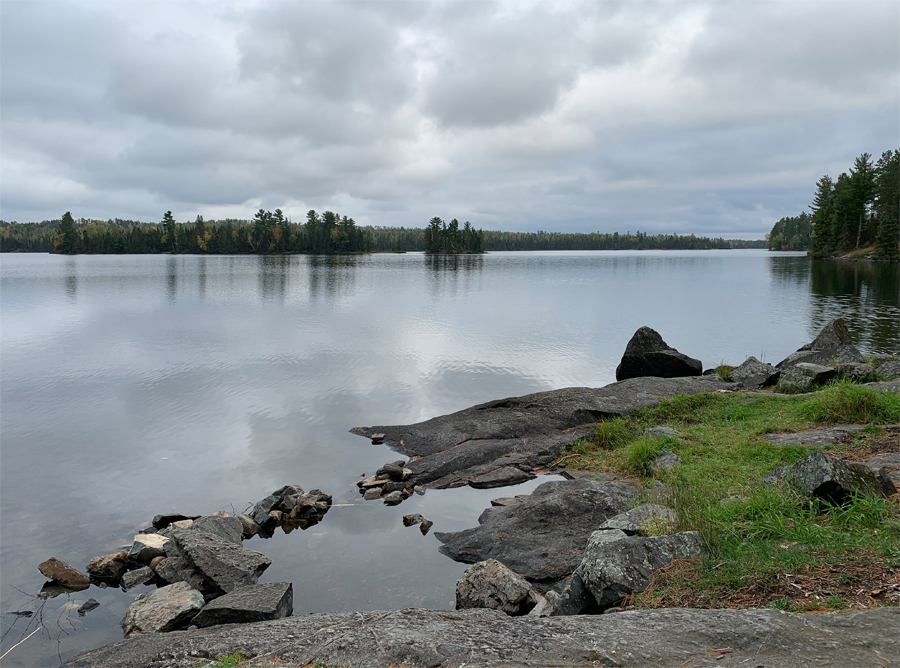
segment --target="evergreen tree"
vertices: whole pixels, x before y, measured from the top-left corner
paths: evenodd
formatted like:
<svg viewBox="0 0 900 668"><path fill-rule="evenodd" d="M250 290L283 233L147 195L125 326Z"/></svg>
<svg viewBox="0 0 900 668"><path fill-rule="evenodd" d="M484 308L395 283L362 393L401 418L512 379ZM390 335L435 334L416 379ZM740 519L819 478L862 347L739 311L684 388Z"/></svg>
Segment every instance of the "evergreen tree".
<svg viewBox="0 0 900 668"><path fill-rule="evenodd" d="M817 180L817 188L812 205L809 206L812 211L812 251L814 255L823 256L832 252L835 246L835 240L832 233L832 214L834 194L834 184L830 176L826 175Z"/></svg>
<svg viewBox="0 0 900 668"><path fill-rule="evenodd" d="M75 226L75 222L70 212L68 210L62 217L59 226L59 231L56 239L54 242L57 252L67 254L72 254L77 252L78 242L78 235Z"/></svg>
<svg viewBox="0 0 900 668"><path fill-rule="evenodd" d="M900 150L884 152L876 165L875 171L874 202L873 212L877 223L876 248L879 256L885 258L900 259Z"/></svg>
<svg viewBox="0 0 900 668"><path fill-rule="evenodd" d="M162 222L163 229L165 236L165 241L173 251L177 251L176 222L171 211L167 211L164 215Z"/></svg>

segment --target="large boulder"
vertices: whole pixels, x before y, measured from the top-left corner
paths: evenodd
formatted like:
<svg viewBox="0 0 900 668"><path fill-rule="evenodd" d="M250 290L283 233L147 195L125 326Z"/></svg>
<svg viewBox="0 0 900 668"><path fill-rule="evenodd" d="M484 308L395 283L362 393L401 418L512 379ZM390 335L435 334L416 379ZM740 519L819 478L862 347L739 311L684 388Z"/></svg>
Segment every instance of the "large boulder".
<svg viewBox="0 0 900 668"><path fill-rule="evenodd" d="M852 345L853 341L847 325L843 319L838 318L827 323L812 342L801 347L798 351L821 351L835 348L846 345Z"/></svg>
<svg viewBox="0 0 900 668"><path fill-rule="evenodd" d="M891 453L881 453L868 458L865 463L867 467L873 470L877 473L883 470L887 476L891 479L895 486L900 486L900 452L893 452Z"/></svg>
<svg viewBox="0 0 900 668"><path fill-rule="evenodd" d="M867 362L865 358L859 350L853 345L852 338L843 320L837 319L828 323L820 332L814 341L803 346L775 366L783 375L790 369L801 363L820 365L833 368L839 364L855 363L859 364Z"/></svg>
<svg viewBox="0 0 900 668"><path fill-rule="evenodd" d="M877 365L876 374L880 377L886 379L892 379L900 377L900 361L887 361Z"/></svg>
<svg viewBox="0 0 900 668"><path fill-rule="evenodd" d="M211 601L192 619L192 624L202 628L219 624L248 623L278 619L290 616L293 611L293 595L292 582L276 582L242 587Z"/></svg>
<svg viewBox="0 0 900 668"><path fill-rule="evenodd" d="M647 376L668 378L690 376L700 376L703 370L701 361L687 356L666 344L658 332L648 327L640 327L628 343L621 361L616 370L616 381Z"/></svg>
<svg viewBox="0 0 900 668"><path fill-rule="evenodd" d="M835 368L804 362L800 362L786 367L781 374L776 387L781 391L794 392L806 391L818 385L822 385L835 378L836 372Z"/></svg>
<svg viewBox="0 0 900 668"><path fill-rule="evenodd" d="M602 530L592 534L577 573L601 608L612 606L630 594L644 591L649 585L654 573L677 559L693 559L702 557L705 553L705 546L698 532L682 532L677 534L654 537L627 536L624 532L617 530Z"/></svg>
<svg viewBox="0 0 900 668"><path fill-rule="evenodd" d="M806 496L822 498L832 503L845 503L852 495L873 496L889 496L897 491L891 479L883 469L876 471L864 465L844 461L830 456L820 451L816 451L792 465L780 467L763 480L768 484L783 481L793 484Z"/></svg>
<svg viewBox="0 0 900 668"><path fill-rule="evenodd" d="M166 632L186 628L197 613L204 605L204 596L184 582L163 587L152 592L138 596L128 609L121 625L125 635Z"/></svg>
<svg viewBox="0 0 900 668"><path fill-rule="evenodd" d="M522 577L512 571L494 558L472 565L456 583L456 609L483 608L496 609L511 615L520 615L528 613L536 604L537 598L530 584Z"/></svg>
<svg viewBox="0 0 900 668"><path fill-rule="evenodd" d="M756 389L774 384L777 380L779 376L779 372L775 367L770 364L761 362L753 356L750 356L741 364L730 372L730 380L739 384L746 389Z"/></svg>
<svg viewBox="0 0 900 668"><path fill-rule="evenodd" d="M90 587L90 578L73 567L66 563L52 556L51 558L39 564L38 568L41 574L53 582L64 587L75 590L82 590Z"/></svg>
<svg viewBox="0 0 900 668"><path fill-rule="evenodd" d="M589 480L563 480L547 482L537 487L532 494L513 505L492 507L484 512L479 519L481 526L457 532L447 533L436 532L435 536L444 544L439 550L457 561L469 563L495 559L531 581L555 581L570 575L581 562L582 553L592 532L607 519L624 511L642 493L636 488L621 482L601 482Z"/></svg>

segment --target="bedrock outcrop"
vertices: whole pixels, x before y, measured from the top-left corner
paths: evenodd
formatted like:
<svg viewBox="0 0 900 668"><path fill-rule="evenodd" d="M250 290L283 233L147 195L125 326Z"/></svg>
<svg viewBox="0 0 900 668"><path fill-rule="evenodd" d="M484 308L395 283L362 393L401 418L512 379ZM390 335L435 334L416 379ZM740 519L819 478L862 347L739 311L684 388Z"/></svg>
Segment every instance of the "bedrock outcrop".
<svg viewBox="0 0 900 668"><path fill-rule="evenodd" d="M509 473L508 466L528 473L551 462L573 442L588 435L597 421L610 417L633 414L637 409L656 404L659 400L677 395L737 389L737 385L713 376L692 376L675 378L643 377L616 382L601 388L573 387L492 401L412 425L379 426L354 428L351 432L370 438L375 434L383 435L384 443L393 449L415 459L406 465L414 473L407 484L447 488L465 485L474 480L477 486L487 479L495 482ZM509 480L521 481L527 477L508 476Z"/></svg>
<svg viewBox="0 0 900 668"><path fill-rule="evenodd" d="M206 660L238 652L259 659L278 657L291 664L320 663L375 668L406 663L420 668L455 667L494 667L511 668L543 666L562 668L590 665L615 666L772 666L813 666L898 667L900 608L876 608L871 610L801 615L770 609L670 609L623 612L596 616L540 617L512 617L495 610L436 611L417 609L308 615L255 623L137 636L81 654L65 662L65 668L151 668L195 668Z"/></svg>

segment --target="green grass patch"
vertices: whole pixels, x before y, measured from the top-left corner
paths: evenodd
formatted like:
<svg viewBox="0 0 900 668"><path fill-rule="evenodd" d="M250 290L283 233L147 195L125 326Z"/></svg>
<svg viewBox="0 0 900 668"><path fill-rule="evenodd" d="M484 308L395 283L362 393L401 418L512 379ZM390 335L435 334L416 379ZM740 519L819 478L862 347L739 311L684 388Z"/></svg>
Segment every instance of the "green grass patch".
<svg viewBox="0 0 900 668"><path fill-rule="evenodd" d="M802 407L805 412L813 421L820 423L832 423L847 422L851 423L872 422L892 423L900 421L900 394L889 392L877 392L869 388L843 381L831 385L807 400Z"/></svg>

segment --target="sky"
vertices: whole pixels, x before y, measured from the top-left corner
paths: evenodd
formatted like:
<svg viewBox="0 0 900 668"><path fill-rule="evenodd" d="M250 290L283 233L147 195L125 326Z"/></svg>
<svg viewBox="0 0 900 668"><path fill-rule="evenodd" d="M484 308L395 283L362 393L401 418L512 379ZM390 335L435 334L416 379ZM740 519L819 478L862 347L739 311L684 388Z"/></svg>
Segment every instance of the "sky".
<svg viewBox="0 0 900 668"><path fill-rule="evenodd" d="M818 177L848 170L856 156L900 147L900 4L894 0L745 2L473 1L155 1L5 0L0 5L0 220L24 222L58 218L67 210L76 217L157 221L170 209L178 220L250 218L257 209L280 209L299 222L309 209L337 211L367 225L423 227L432 216L470 221L478 228L519 231L690 233L731 238L762 238L776 220L807 209Z"/></svg>

